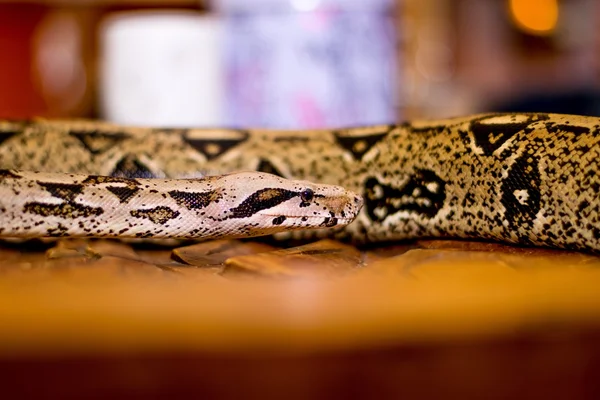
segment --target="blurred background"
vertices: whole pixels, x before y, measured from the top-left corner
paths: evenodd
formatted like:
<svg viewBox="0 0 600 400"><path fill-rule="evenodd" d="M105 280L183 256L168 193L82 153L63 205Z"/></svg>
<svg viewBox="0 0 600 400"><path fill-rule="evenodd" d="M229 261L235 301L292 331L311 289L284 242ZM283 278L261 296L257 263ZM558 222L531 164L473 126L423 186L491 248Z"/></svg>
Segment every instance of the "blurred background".
<svg viewBox="0 0 600 400"><path fill-rule="evenodd" d="M545 250L539 256L484 244L421 241L362 252L341 244L319 241L305 260L295 254L260 256L276 249L262 243L217 241L173 250L147 250L104 242L78 243L27 253L4 243L0 248L0 384L5 398L196 398L284 398L289 399L396 398L469 399L598 399L600 391L600 270L596 256ZM387 123L416 118L438 118L487 111L538 111L600 115L600 1L589 0L0 0L0 118L58 117L100 118L123 124L167 126L213 126L305 129ZM257 258L240 258L225 268L225 260L258 251Z"/></svg>
<svg viewBox="0 0 600 400"><path fill-rule="evenodd" d="M600 6L596 0L169 0L46 0L12 1L0 0L0 118L55 117L93 117L125 124L187 126L246 126L272 128L316 128L385 123L414 118L437 118L484 111L540 111L600 115L599 78L600 32L597 28Z"/></svg>

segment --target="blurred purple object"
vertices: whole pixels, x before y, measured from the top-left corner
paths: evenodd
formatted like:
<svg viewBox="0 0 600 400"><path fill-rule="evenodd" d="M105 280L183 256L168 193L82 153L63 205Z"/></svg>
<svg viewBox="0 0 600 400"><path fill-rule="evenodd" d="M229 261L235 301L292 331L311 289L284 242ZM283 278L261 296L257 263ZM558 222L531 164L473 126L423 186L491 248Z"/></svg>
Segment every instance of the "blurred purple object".
<svg viewBox="0 0 600 400"><path fill-rule="evenodd" d="M395 98L397 69L396 38L392 0L283 0L221 0L214 5L222 14L225 26L224 51L226 73L225 120L228 125L273 128L318 128L387 123L396 121Z"/></svg>

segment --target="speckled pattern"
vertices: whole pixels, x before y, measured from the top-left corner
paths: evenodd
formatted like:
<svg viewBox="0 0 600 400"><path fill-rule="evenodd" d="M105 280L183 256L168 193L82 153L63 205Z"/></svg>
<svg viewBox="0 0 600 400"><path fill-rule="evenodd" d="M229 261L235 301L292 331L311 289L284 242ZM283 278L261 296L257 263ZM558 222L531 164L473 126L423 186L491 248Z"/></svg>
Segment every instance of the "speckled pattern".
<svg viewBox="0 0 600 400"><path fill-rule="evenodd" d="M258 236L296 229L321 228L346 225L356 216L362 205L360 197L340 187L288 180L262 172L242 172L212 177L189 179L161 179L127 178L61 173L47 173L10 170L0 170L0 235L10 237L61 237L186 238L221 238Z"/></svg>
<svg viewBox="0 0 600 400"><path fill-rule="evenodd" d="M600 251L599 190L600 118L550 114L482 114L468 117L434 121L415 121L398 125L316 131L270 131L258 130L129 128L87 121L0 122L0 167L128 177L186 177L243 170L257 170L291 178L343 186L364 196L365 206L354 223L345 228L333 228L333 235L339 238L349 237L358 242L392 241L418 237L453 237L490 239L513 243Z"/></svg>

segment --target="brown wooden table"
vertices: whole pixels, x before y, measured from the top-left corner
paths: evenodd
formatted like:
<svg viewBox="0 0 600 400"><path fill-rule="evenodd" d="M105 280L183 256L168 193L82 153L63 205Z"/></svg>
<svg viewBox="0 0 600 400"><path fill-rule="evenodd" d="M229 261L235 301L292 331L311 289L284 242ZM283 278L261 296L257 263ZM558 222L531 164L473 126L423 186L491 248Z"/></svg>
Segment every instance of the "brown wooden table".
<svg viewBox="0 0 600 400"><path fill-rule="evenodd" d="M215 241L172 248L135 246L109 241L64 241L52 244L6 245L0 249L0 382L4 398L267 398L308 399L356 398L524 398L600 399L600 258L588 254L513 247L482 243L449 241L423 241L363 250L329 240L288 248L255 241Z"/></svg>

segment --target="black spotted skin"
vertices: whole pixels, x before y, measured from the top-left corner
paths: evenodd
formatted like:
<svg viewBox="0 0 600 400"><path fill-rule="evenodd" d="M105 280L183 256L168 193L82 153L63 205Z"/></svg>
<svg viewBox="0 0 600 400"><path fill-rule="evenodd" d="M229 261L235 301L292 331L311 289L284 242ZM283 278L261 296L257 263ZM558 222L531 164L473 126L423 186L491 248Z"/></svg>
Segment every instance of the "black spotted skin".
<svg viewBox="0 0 600 400"><path fill-rule="evenodd" d="M115 131L108 133L101 130L84 130L80 131L76 130L69 130L69 134L80 141L83 146L93 155L101 153L112 147L119 145L123 141L130 137L127 133Z"/></svg>
<svg viewBox="0 0 600 400"><path fill-rule="evenodd" d="M600 210L598 196L600 189L600 118L538 113L483 114L435 121L414 121L401 124L318 131L290 131L190 129L180 130L129 128L88 121L38 121L30 123L0 123L0 132L5 132L0 148L0 167L126 176L186 177L243 170L259 170L286 177L342 186L365 197L365 206L354 223L345 228L336 227L327 233L340 238L351 238L357 242L391 241L424 237L451 237L491 239L517 244L600 251ZM321 218L320 224L332 224L334 219ZM273 215L270 222L279 222L278 215ZM112 142L107 135L116 134Z"/></svg>
<svg viewBox="0 0 600 400"><path fill-rule="evenodd" d="M141 209L135 209L130 211L130 215L136 218L146 218L155 224L161 225L165 225L167 222L176 218L181 214L172 208L165 206L158 206L153 208Z"/></svg>
<svg viewBox="0 0 600 400"><path fill-rule="evenodd" d="M118 186L107 186L106 189L113 194L118 197L119 201L126 204L137 194L140 188L136 187Z"/></svg>
<svg viewBox="0 0 600 400"><path fill-rule="evenodd" d="M168 192L169 196L173 198L177 203L177 204L186 208L190 210L196 209L200 209L205 208L213 202L217 202L222 196L220 192L215 190L211 191L201 192L193 192L177 190L173 190Z"/></svg>
<svg viewBox="0 0 600 400"><path fill-rule="evenodd" d="M248 139L249 133L245 131L235 130L229 130L226 132L222 132L221 135L216 136L219 140L214 140L214 138L208 138L203 136L199 137L194 137L193 131L186 131L183 135L184 141L193 148L202 154L208 161L216 159L223 154L229 151L233 148L239 145Z"/></svg>
<svg viewBox="0 0 600 400"><path fill-rule="evenodd" d="M57 217L65 219L76 219L82 217L87 218L100 215L104 213L104 209L100 207L92 207L72 202L64 202L59 204L45 203L33 201L25 203L22 209L23 213L33 214L37 216L48 217Z"/></svg>
<svg viewBox="0 0 600 400"><path fill-rule="evenodd" d="M346 131L334 132L334 136L338 145L350 153L355 160L360 160L371 147L379 141L386 137L392 127L390 126L382 126L379 130L365 129L364 133L361 129L355 129L350 132Z"/></svg>
<svg viewBox="0 0 600 400"><path fill-rule="evenodd" d="M37 181L36 183L46 190L53 196L64 200L71 201L78 195L83 191L84 185L82 184L57 183L53 182L47 182Z"/></svg>

